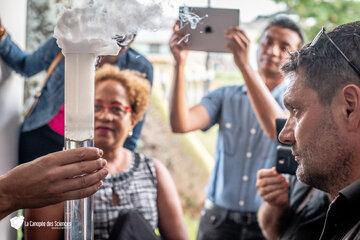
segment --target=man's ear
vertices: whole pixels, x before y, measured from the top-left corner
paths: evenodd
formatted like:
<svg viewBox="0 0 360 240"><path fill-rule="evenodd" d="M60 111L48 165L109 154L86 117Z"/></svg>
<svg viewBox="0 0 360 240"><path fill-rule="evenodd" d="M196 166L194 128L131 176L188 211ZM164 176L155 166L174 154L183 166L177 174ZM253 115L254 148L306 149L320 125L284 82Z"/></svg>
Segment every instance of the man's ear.
<svg viewBox="0 0 360 240"><path fill-rule="evenodd" d="M345 105L344 110L345 118L349 125L350 130L354 130L359 128L360 126L360 87L354 84L348 84L350 85L346 85L342 90L342 93Z"/></svg>

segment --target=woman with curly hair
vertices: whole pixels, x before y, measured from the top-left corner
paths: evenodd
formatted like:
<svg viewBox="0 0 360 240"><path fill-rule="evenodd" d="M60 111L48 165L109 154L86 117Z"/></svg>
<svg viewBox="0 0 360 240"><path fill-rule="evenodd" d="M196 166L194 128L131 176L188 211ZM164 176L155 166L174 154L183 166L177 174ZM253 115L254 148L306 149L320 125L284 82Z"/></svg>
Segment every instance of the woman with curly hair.
<svg viewBox="0 0 360 240"><path fill-rule="evenodd" d="M130 151L123 147L125 139L132 133L132 129L143 116L149 102L150 94L150 87L144 76L137 72L128 70L121 71L116 67L109 65L105 65L97 70L95 78L95 145L104 150L104 157L108 162L109 176L105 179L102 188L95 194L95 211L94 215L95 239L107 239L119 215L132 209L137 210L140 214L151 226L155 230L158 226L162 239L186 239L186 233L182 218L182 211L178 195L173 181L168 171L161 162L138 153Z"/></svg>
<svg viewBox="0 0 360 240"><path fill-rule="evenodd" d="M95 76L95 146L104 151L103 158L107 160L107 167L109 174L103 181L103 185L95 195L94 226L94 239L98 240L107 239L126 239L122 237L113 236L119 234L120 222L124 222L129 213L136 213L136 217L140 217L140 223L135 228L129 227L133 235L146 229L152 234L158 229L162 239L174 239L178 240L187 239L187 234L183 220L183 215L180 200L174 183L166 167L159 161L139 153L130 151L123 146L126 138L132 134L132 130L136 123L141 120L149 103L150 89L148 82L141 73L129 70L121 70L117 67L107 64L97 70ZM63 215L63 206L59 206L51 212L42 213L41 219L59 220ZM52 236L47 239L62 239L61 232L56 232L52 230L45 235ZM44 234L37 233L41 235L28 234L28 239L41 239L36 237ZM130 237L128 239L135 239Z"/></svg>

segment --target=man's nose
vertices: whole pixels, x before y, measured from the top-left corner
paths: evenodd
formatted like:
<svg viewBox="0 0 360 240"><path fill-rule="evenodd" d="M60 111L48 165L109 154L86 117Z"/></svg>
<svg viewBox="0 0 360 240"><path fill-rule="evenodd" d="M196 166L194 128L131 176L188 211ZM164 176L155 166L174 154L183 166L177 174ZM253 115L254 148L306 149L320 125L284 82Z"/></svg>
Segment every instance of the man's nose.
<svg viewBox="0 0 360 240"><path fill-rule="evenodd" d="M294 128L295 120L292 118L288 118L285 124L285 125L279 135L278 138L281 143L288 145L292 145L295 143L294 132Z"/></svg>
<svg viewBox="0 0 360 240"><path fill-rule="evenodd" d="M266 50L267 54L277 56L279 56L281 52L281 48L276 44L271 44L273 45L268 46L267 51Z"/></svg>

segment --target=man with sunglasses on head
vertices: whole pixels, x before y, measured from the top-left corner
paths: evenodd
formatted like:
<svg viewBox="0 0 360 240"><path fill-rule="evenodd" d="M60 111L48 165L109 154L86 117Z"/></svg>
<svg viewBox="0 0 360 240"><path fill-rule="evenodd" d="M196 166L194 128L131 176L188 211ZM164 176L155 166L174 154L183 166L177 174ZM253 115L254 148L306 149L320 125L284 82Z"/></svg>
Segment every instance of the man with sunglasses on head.
<svg viewBox="0 0 360 240"><path fill-rule="evenodd" d="M283 143L292 145L294 155L300 166L297 171L299 182L293 177L288 181L273 169L261 169L258 173L257 188L264 201L259 209L259 221L264 234L269 239L320 239L350 239L359 239L359 207L353 203L359 200L359 171L359 161L354 150L358 148L356 121L353 117L358 114L356 95L359 88L360 78L359 61L360 37L359 32L360 28L359 21L340 26L328 34L323 27L313 41L302 48L299 52L292 54L291 59L282 67L287 77L291 82L285 97L285 104L290 112L290 118L279 138ZM334 201L330 204L330 210L327 212L330 201ZM327 225L323 228L325 220Z"/></svg>
<svg viewBox="0 0 360 240"><path fill-rule="evenodd" d="M323 28L313 41L291 56L290 60L282 67L286 77L291 81L284 97L284 103L290 114L284 128L279 136L279 141L292 146L292 150L296 160L299 164L296 174L299 180L311 186L328 193L331 201L320 239L324 240L341 239L360 239L360 105L360 21L340 25L328 34Z"/></svg>
<svg viewBox="0 0 360 240"><path fill-rule="evenodd" d="M242 28L236 27L229 28L225 34L229 41L227 46L232 53L236 64L243 76L245 84L241 85L220 88L203 97L201 103L189 108L186 101L184 73L187 53L185 43L178 43L184 37L176 24L174 28L174 33L170 41L170 46L176 62L174 84L172 93L170 118L172 130L178 133L190 132L199 129L206 130L219 123L219 132L216 153L216 163L210 179L207 197L201 219L198 234L198 240L255 239L263 239L257 220L256 213L260 204L260 198L256 193L255 183L257 170L274 165L276 150L276 140L275 116L284 115L281 105L282 95L286 88L286 84L280 71L280 66L287 56L289 51L295 51L303 44L302 32L296 23L286 17L274 18L261 33L258 54L258 72L249 65L249 55L250 41Z"/></svg>

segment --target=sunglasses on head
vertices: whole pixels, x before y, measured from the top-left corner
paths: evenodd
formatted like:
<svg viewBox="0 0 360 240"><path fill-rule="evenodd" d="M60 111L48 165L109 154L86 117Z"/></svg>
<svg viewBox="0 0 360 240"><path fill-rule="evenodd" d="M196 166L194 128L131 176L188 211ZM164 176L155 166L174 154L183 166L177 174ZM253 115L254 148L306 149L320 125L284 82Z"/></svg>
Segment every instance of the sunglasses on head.
<svg viewBox="0 0 360 240"><path fill-rule="evenodd" d="M345 54L339 47L328 35L324 27L322 27L322 28L318 34L315 37L311 43L310 46L311 47L315 46L318 42L321 37L324 36L330 41L330 42L337 50L341 55L347 62L350 66L357 74L360 79L360 68L353 62L355 61L350 60ZM357 36L360 36L356 34L354 34Z"/></svg>

